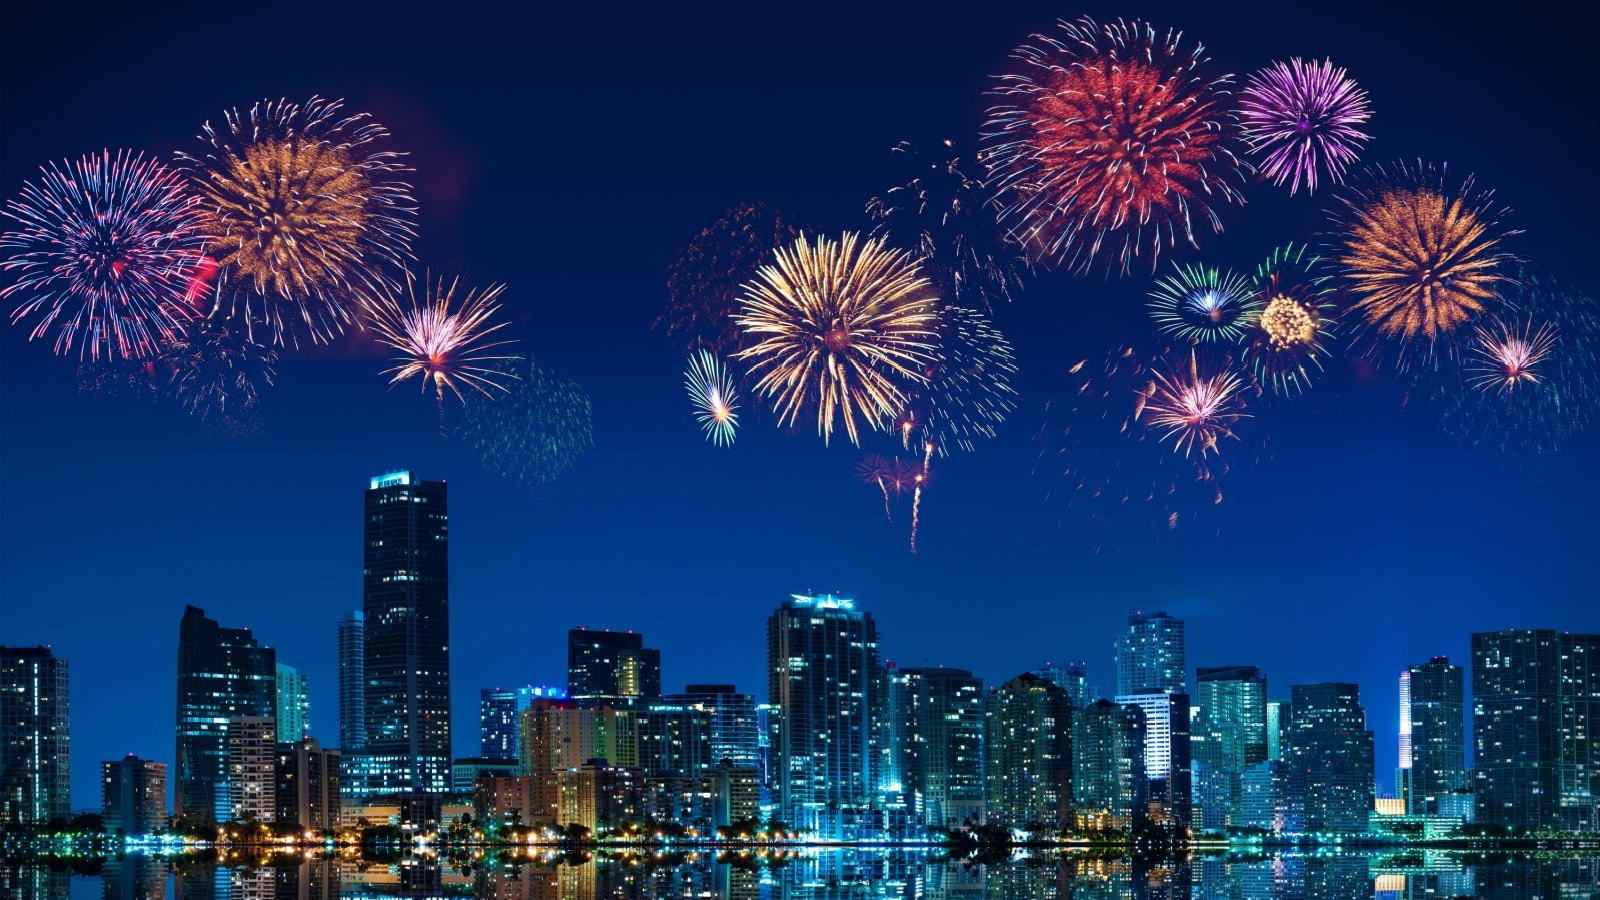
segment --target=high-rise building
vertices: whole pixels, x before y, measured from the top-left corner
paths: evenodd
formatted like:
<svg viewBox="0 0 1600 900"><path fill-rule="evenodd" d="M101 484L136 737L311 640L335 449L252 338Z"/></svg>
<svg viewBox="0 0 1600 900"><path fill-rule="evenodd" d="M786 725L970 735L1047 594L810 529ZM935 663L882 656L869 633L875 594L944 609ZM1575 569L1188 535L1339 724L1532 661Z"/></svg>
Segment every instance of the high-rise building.
<svg viewBox="0 0 1600 900"><path fill-rule="evenodd" d="M283 742L299 740L309 735L309 689L307 676L280 662L276 666L276 714L279 740Z"/></svg>
<svg viewBox="0 0 1600 900"><path fill-rule="evenodd" d="M1034 674L1061 687L1067 691L1075 710L1085 709L1100 698L1098 688L1089 682L1086 663L1082 660L1059 665L1048 663L1038 669L1032 670Z"/></svg>
<svg viewBox="0 0 1600 900"><path fill-rule="evenodd" d="M0 822L44 825L57 818L65 819L70 816L70 701L68 660L56 657L48 646L30 647L0 647Z"/></svg>
<svg viewBox="0 0 1600 900"><path fill-rule="evenodd" d="M393 781L409 792L443 793L449 790L451 771L451 727L449 646L448 499L446 483L415 479L410 471L396 471L371 478L364 496L363 592L364 610L364 708L367 725L364 752L372 757L394 759Z"/></svg>
<svg viewBox="0 0 1600 900"><path fill-rule="evenodd" d="M1597 824L1595 773L1600 762L1600 745L1594 734L1600 706L1600 636L1539 630L1474 633L1472 672L1474 757L1473 778L1476 821L1531 830L1592 830Z"/></svg>
<svg viewBox="0 0 1600 900"><path fill-rule="evenodd" d="M1250 766L1242 780L1242 802L1237 826L1261 829L1275 835L1299 835L1305 831L1304 812L1304 780L1302 775L1294 771L1289 764L1277 759L1269 759Z"/></svg>
<svg viewBox="0 0 1600 900"><path fill-rule="evenodd" d="M732 684L689 684L683 693L664 696L667 701L693 704L709 711L712 717L711 751L713 759L719 765L725 760L730 761L735 768L758 768L760 739L757 707L754 695L738 692Z"/></svg>
<svg viewBox="0 0 1600 900"><path fill-rule="evenodd" d="M1252 766L1268 758L1266 682L1256 666L1198 667L1196 675L1199 706L1192 733L1192 754L1197 780L1217 788L1200 791L1210 800L1222 800L1226 807L1218 810L1213 802L1204 806L1206 830L1215 830L1233 825L1241 810L1243 774Z"/></svg>
<svg viewBox="0 0 1600 900"><path fill-rule="evenodd" d="M231 805L231 820L273 822L277 814L276 785L276 722L270 717L237 716L228 720L228 794Z"/></svg>
<svg viewBox="0 0 1600 900"><path fill-rule="evenodd" d="M661 695L660 650L644 647L642 634L631 632L595 631L580 628L568 630L568 690L571 700L578 706L609 706L620 709L638 706Z"/></svg>
<svg viewBox="0 0 1600 900"><path fill-rule="evenodd" d="M889 675L889 707L892 720L894 763L904 790L928 827L953 827L983 818L986 774L984 761L985 701L982 680L967 670L941 667L891 668Z"/></svg>
<svg viewBox="0 0 1600 900"><path fill-rule="evenodd" d="M710 771L719 763L713 752L714 712L696 703L664 699L650 700L643 710L637 713L638 727L638 765L644 770L647 777L698 776Z"/></svg>
<svg viewBox="0 0 1600 900"><path fill-rule="evenodd" d="M364 615L359 609L344 612L338 626L339 705L339 731L340 747L346 754L364 749L366 739L365 694L365 638Z"/></svg>
<svg viewBox="0 0 1600 900"><path fill-rule="evenodd" d="M237 717L272 718L276 711L276 660L273 648L261 646L248 628L223 628L197 607L187 606L181 621L178 658L176 786L174 816L197 822L221 822L233 818L233 806L229 793L229 721Z"/></svg>
<svg viewBox="0 0 1600 900"><path fill-rule="evenodd" d="M1036 822L1054 830L1072 826L1073 774L1072 722L1073 711L1070 699L1064 689L1032 673L1025 673L990 691L986 706L987 763L986 798L987 821L1016 828Z"/></svg>
<svg viewBox="0 0 1600 900"><path fill-rule="evenodd" d="M871 712L883 705L884 679L879 662L876 625L869 614L857 609L853 600L832 595L795 594L781 604L768 622L768 663L770 698L776 713L774 798L778 817L798 827L814 830L826 838L849 838L859 835L870 817L874 796L878 789L875 755L879 747Z"/></svg>
<svg viewBox="0 0 1600 900"><path fill-rule="evenodd" d="M1291 686L1291 725L1286 757L1297 778L1303 776L1305 829L1309 832L1324 831L1344 834L1365 833L1375 797L1373 732L1366 729L1364 708L1360 705L1358 685L1346 683L1321 683Z"/></svg>
<svg viewBox="0 0 1600 900"><path fill-rule="evenodd" d="M1143 710L1135 706L1124 706L1102 699L1075 713L1073 760L1074 773L1073 792L1077 826L1086 829L1127 829L1144 816L1148 782L1144 766L1145 726Z"/></svg>
<svg viewBox="0 0 1600 900"><path fill-rule="evenodd" d="M1116 644L1117 674L1117 696L1123 696L1148 692L1187 693L1184 630L1184 622L1161 612L1150 614L1134 611L1128 617L1127 630Z"/></svg>
<svg viewBox="0 0 1600 900"><path fill-rule="evenodd" d="M1432 658L1429 663L1410 666L1401 679L1401 723L1404 736L1400 749L1400 766L1403 770L1408 812L1415 815L1443 815L1441 805L1449 794L1466 789L1468 784L1465 756L1464 681L1463 670L1442 656Z"/></svg>
<svg viewBox="0 0 1600 900"><path fill-rule="evenodd" d="M276 821L280 823L293 823L306 830L317 831L338 830L341 822L341 752L336 749L323 750L316 739L304 738L278 744L275 753L275 785Z"/></svg>
<svg viewBox="0 0 1600 900"><path fill-rule="evenodd" d="M1283 760L1284 739L1289 721L1289 702L1280 700L1268 700L1266 704L1266 719L1267 759L1272 760Z"/></svg>
<svg viewBox="0 0 1600 900"><path fill-rule="evenodd" d="M1192 780L1190 699L1187 693L1148 691L1115 698L1118 704L1137 707L1144 713L1144 767L1147 780L1146 799L1151 822L1161 827L1182 830L1192 826Z"/></svg>
<svg viewBox="0 0 1600 900"><path fill-rule="evenodd" d="M480 758L519 759L517 734L518 730L518 690L480 689Z"/></svg>
<svg viewBox="0 0 1600 900"><path fill-rule="evenodd" d="M102 762L103 817L105 828L110 832L122 831L126 835L142 835L166 830L167 824L167 765L129 755L122 759Z"/></svg>

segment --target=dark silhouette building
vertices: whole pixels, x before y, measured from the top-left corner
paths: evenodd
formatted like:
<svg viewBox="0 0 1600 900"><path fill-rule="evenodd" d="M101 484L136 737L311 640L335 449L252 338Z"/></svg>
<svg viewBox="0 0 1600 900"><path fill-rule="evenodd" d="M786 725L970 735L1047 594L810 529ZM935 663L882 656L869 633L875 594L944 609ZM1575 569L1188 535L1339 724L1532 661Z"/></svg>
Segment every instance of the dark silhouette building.
<svg viewBox="0 0 1600 900"><path fill-rule="evenodd" d="M619 709L641 707L645 701L659 698L661 694L660 650L644 647L642 634L630 632L595 631L580 628L568 630L568 693L572 702L579 707L609 706Z"/></svg>
<svg viewBox="0 0 1600 900"><path fill-rule="evenodd" d="M223 628L197 607L187 606L181 621L178 660L176 785L174 816L201 822L221 822L232 818L232 803L229 791L229 760L228 721L240 717L273 718L276 710L276 660L273 648L261 646L248 628Z"/></svg>
<svg viewBox="0 0 1600 900"><path fill-rule="evenodd" d="M889 706L892 720L895 766L904 790L920 810L923 821L930 827L952 827L983 819L986 775L984 766L985 696L982 680L968 670L942 667L908 667L889 670Z"/></svg>
<svg viewBox="0 0 1600 900"><path fill-rule="evenodd" d="M1402 759L1402 767L1410 770L1404 776L1408 812L1420 815L1442 815L1441 803L1446 795L1465 790L1468 786L1465 752L1464 681L1462 669L1441 656L1432 658L1429 663L1410 666L1407 672L1406 708L1402 712L1402 721L1410 724L1409 740L1403 750L1409 754L1409 760Z"/></svg>
<svg viewBox="0 0 1600 900"><path fill-rule="evenodd" d="M121 831L128 835L141 835L163 831L167 828L167 765L129 755L120 760L102 762L103 814L104 825L109 832Z"/></svg>
<svg viewBox="0 0 1600 900"><path fill-rule="evenodd" d="M1366 833L1375 798L1373 733L1365 727L1365 712L1359 701L1359 686L1347 683L1321 683L1291 686L1291 724L1287 760L1296 778L1303 778L1304 826L1307 832L1323 831L1345 834Z"/></svg>

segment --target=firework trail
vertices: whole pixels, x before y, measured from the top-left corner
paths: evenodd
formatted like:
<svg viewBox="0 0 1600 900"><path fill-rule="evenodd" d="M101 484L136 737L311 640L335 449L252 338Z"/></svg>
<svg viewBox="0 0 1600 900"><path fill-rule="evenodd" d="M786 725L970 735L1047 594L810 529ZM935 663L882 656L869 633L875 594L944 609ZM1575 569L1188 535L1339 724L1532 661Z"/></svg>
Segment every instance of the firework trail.
<svg viewBox="0 0 1600 900"><path fill-rule="evenodd" d="M514 380L504 396L492 398L482 393L468 394L465 419L455 435L475 452L486 469L538 492L549 488L560 474L576 463L594 445L592 404L589 397L577 383L539 366L538 362L526 359L507 366L507 376Z"/></svg>
<svg viewBox="0 0 1600 900"><path fill-rule="evenodd" d="M966 174L953 150L953 141L942 142L943 151L936 157L925 157L906 141L893 148L897 157L910 161L914 172L907 180L868 202L867 211L874 222L873 236L887 236L893 244L915 251L943 298L990 310L996 301L1008 301L1023 288L1023 275L1033 270L1023 247L998 223L990 210L992 197L982 180Z"/></svg>
<svg viewBox="0 0 1600 900"><path fill-rule="evenodd" d="M930 475L930 467L934 446L931 441L924 445L924 450L920 470L914 477L914 488L910 537L910 550L912 554L916 554L918 533L920 521L920 502L923 490L927 483Z"/></svg>
<svg viewBox="0 0 1600 900"><path fill-rule="evenodd" d="M1260 308L1260 302L1249 279L1231 270L1197 264L1186 265L1174 263L1170 274L1157 279L1148 296L1150 313L1162 331L1184 340L1238 342Z"/></svg>
<svg viewBox="0 0 1600 900"><path fill-rule="evenodd" d="M404 302L398 292L387 293L366 304L363 309L381 344L400 353L394 366L381 372L391 376L391 385L419 376L423 392L432 384L442 413L446 388L464 403L463 387L490 397L507 390L503 382L508 376L503 364L519 357L486 352L513 343L505 340L489 341L488 337L508 323L492 323L506 285L492 284L483 289L469 288L459 297L460 278L434 282L424 278L422 298L418 298L416 279L407 271Z"/></svg>
<svg viewBox="0 0 1600 900"><path fill-rule="evenodd" d="M1191 349L1186 366L1155 371L1152 388L1143 401L1142 410L1136 415L1154 428L1163 429L1162 440L1170 439L1186 458L1198 450L1202 458L1209 453L1220 453L1219 440L1237 437L1231 429L1238 420L1249 417L1243 410L1244 381L1235 373L1224 367L1213 373L1200 366L1196 353Z"/></svg>
<svg viewBox="0 0 1600 900"><path fill-rule="evenodd" d="M1329 279L1318 272L1320 261L1305 245L1290 244L1275 250L1257 270L1254 286L1260 311L1246 328L1244 358L1253 371L1257 384L1267 386L1277 395L1291 395L1310 386L1312 369L1321 370L1321 359L1330 354L1326 343L1334 337L1334 292Z"/></svg>
<svg viewBox="0 0 1600 900"><path fill-rule="evenodd" d="M716 446L732 446L737 424L736 403L737 395L731 374L718 357L702 348L691 354L685 375L686 387L695 411L695 415L709 440Z"/></svg>
<svg viewBox="0 0 1600 900"><path fill-rule="evenodd" d="M105 153L42 168L39 182L25 182L20 197L8 201L0 214L21 226L0 236L0 270L18 272L15 282L0 290L0 298L21 298L12 315L13 323L42 312L29 337L33 341L55 330L54 353L68 355L76 345L80 360L148 357L160 353L192 314L183 301L184 290L201 258L204 219L197 201L179 174L136 152Z"/></svg>
<svg viewBox="0 0 1600 900"><path fill-rule="evenodd" d="M997 428L1016 408L1016 393L1009 382L1017 371L1009 341L980 313L960 306L946 305L938 309L936 327L938 338L936 357L922 369L925 384L916 390L896 423L906 449L931 443L940 456L947 456L956 447L971 453L977 438L994 438Z"/></svg>
<svg viewBox="0 0 1600 900"><path fill-rule="evenodd" d="M276 344L302 329L313 342L324 342L342 333L361 305L398 289L395 274L405 266L414 232L415 205L410 184L395 179L407 170L396 153L376 151L372 145L389 134L364 114L341 117L342 102L313 98L304 105L262 100L245 115L229 109L218 127L206 122L199 137L207 146L196 156L181 154L208 216L209 253L217 260L231 316L245 321L251 330L263 326Z"/></svg>
<svg viewBox="0 0 1600 900"><path fill-rule="evenodd" d="M988 168L1001 211L1000 220L1040 262L1086 273L1103 248L1116 255L1121 274L1128 274L1134 257L1148 251L1154 272L1163 243L1173 247L1179 238L1197 247L1193 224L1207 221L1215 232L1223 229L1215 204L1244 203L1237 186L1243 183L1242 167L1230 144L1237 120L1225 102L1232 76L1208 76L1202 47L1181 51L1178 31L1161 32L1139 19L1099 25L1087 16L1074 23L1060 22L1056 35L1039 35L1013 53L1023 71L1001 77L984 127L982 160Z"/></svg>
<svg viewBox="0 0 1600 900"><path fill-rule="evenodd" d="M859 240L855 233L846 233L841 240L819 237L810 243L803 235L792 247L775 250L776 264L761 267L757 279L746 286L736 322L755 343L734 356L751 360L750 375L759 377L754 390L772 400L781 425L793 426L803 408L816 406L818 431L828 443L837 419L853 443L859 445L858 416L871 428L882 430L906 405L908 391L926 382L920 371L936 360L935 302L929 284L909 254L886 249L882 239Z"/></svg>
<svg viewBox="0 0 1600 900"><path fill-rule="evenodd" d="M1366 181L1344 193L1334 214L1338 261L1346 289L1357 299L1351 309L1377 337L1397 342L1399 359L1404 366L1416 343L1426 344L1421 353L1432 358L1437 343L1450 338L1459 327L1498 302L1498 288L1511 280L1498 270L1514 258L1498 248L1503 237L1513 233L1501 230L1490 192L1476 192L1470 175L1456 191L1447 188L1445 168L1419 164L1415 169L1402 164L1370 167Z"/></svg>
<svg viewBox="0 0 1600 900"><path fill-rule="evenodd" d="M887 520L892 523L892 513L890 505L890 484L894 485L898 494L899 486L896 476L896 464L899 460L891 460L876 454L872 454L863 458L856 468L857 479L866 484L876 484L882 493L884 502L884 508Z"/></svg>
<svg viewBox="0 0 1600 900"><path fill-rule="evenodd" d="M738 205L700 232L668 268L666 310L654 321L652 328L663 331L673 348L685 356L701 347L720 357L737 348L742 333L734 321L744 285L756 277L757 271L779 246L792 243L799 235L777 209L759 203Z"/></svg>
<svg viewBox="0 0 1600 900"><path fill-rule="evenodd" d="M1292 196L1304 182L1309 194L1316 191L1319 172L1325 171L1329 181L1342 184L1345 168L1356 161L1362 144L1371 137L1358 128L1372 117L1366 94L1349 78L1344 68L1332 66L1331 61L1305 63L1298 57L1288 63L1274 62L1269 68L1251 75L1240 99L1242 131L1252 153L1262 157L1261 172L1279 186L1289 180Z"/></svg>

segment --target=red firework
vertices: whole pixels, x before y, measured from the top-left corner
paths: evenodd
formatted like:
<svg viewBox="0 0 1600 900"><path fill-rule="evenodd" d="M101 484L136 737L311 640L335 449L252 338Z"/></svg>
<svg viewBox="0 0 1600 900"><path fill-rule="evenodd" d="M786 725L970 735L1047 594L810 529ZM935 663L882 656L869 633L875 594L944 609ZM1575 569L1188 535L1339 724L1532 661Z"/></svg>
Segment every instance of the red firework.
<svg viewBox="0 0 1600 900"><path fill-rule="evenodd" d="M1193 226L1197 220L1208 220L1215 232L1223 229L1214 204L1241 203L1242 166L1231 145L1237 119L1224 102L1232 76L1206 77L1203 47L1180 53L1178 32L1160 33L1140 20L1099 25L1087 16L1074 23L1062 22L1057 36L1036 35L1012 55L1026 65L1023 73L1003 76L985 125L983 158L999 190L1002 223L1043 263L1087 272L1104 245L1117 253L1122 275L1128 273L1133 258L1148 251L1153 272L1163 243L1173 246L1179 237L1197 247Z"/></svg>

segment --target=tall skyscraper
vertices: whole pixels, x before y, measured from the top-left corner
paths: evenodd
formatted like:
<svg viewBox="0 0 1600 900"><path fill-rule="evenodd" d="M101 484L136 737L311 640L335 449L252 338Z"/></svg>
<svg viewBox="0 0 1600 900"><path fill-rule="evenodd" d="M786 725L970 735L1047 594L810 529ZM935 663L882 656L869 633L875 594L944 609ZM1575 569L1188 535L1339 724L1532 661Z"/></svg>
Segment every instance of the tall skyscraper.
<svg viewBox="0 0 1600 900"><path fill-rule="evenodd" d="M1144 815L1148 781L1144 766L1144 715L1140 708L1120 705L1102 699L1075 713L1073 759L1074 773L1073 790L1077 826L1087 829L1128 829Z"/></svg>
<svg viewBox="0 0 1600 900"><path fill-rule="evenodd" d="M517 690L480 689L479 723L480 727L480 758L517 759L519 755L517 734L519 707Z"/></svg>
<svg viewBox="0 0 1600 900"><path fill-rule="evenodd" d="M795 594L781 604L768 622L768 663L770 698L777 714L775 743L776 769L774 796L778 816L793 825L814 830L826 837L847 838L859 835L878 787L874 756L878 746L873 730L872 711L882 706L883 680L879 662L876 625L870 615L857 609L853 600L832 595Z"/></svg>
<svg viewBox="0 0 1600 900"><path fill-rule="evenodd" d="M52 818L70 818L70 702L68 661L55 656L49 646L30 647L0 647L0 821L27 824L48 824Z"/></svg>
<svg viewBox="0 0 1600 900"><path fill-rule="evenodd" d="M892 718L894 763L906 793L920 809L923 821L930 827L956 827L970 819L980 821L984 813L985 783L987 775L984 764L985 702L982 680L966 670L940 667L910 667L889 670L889 707Z"/></svg>
<svg viewBox="0 0 1600 900"><path fill-rule="evenodd" d="M1465 758L1464 683L1463 670L1442 656L1432 658L1429 663L1410 666L1402 677L1402 699L1401 722L1409 740L1401 744L1401 767L1405 770L1407 812L1420 815L1440 815L1446 795L1468 789Z"/></svg>
<svg viewBox="0 0 1600 900"><path fill-rule="evenodd" d="M232 808L230 819L242 821L251 820L262 822L274 821L277 813L276 792L276 727L272 717L232 717L228 723L228 792Z"/></svg>
<svg viewBox="0 0 1600 900"><path fill-rule="evenodd" d="M1282 760L1284 756L1284 739L1289 721L1289 702L1281 700L1268 700L1266 704L1267 742L1267 759L1272 760Z"/></svg>
<svg viewBox="0 0 1600 900"><path fill-rule="evenodd" d="M363 560L365 716L367 721L365 754L392 771L394 784L413 792L448 792L452 775L449 641L448 504L446 483L415 479L410 471L396 471L371 478L364 497L365 510Z"/></svg>
<svg viewBox="0 0 1600 900"><path fill-rule="evenodd" d="M1187 693L1184 630L1184 622L1161 612L1150 614L1135 611L1129 614L1126 633L1117 641L1117 695L1121 696L1153 691L1172 693Z"/></svg>
<svg viewBox="0 0 1600 900"><path fill-rule="evenodd" d="M228 789L228 721L237 717L272 718L276 711L276 660L273 648L261 646L248 628L223 628L197 607L187 606L181 621L178 657L176 790L174 816L201 822L229 821L234 812Z"/></svg>
<svg viewBox="0 0 1600 900"><path fill-rule="evenodd" d="M666 695L663 700L693 704L710 711L712 715L711 753L716 764L720 764L727 759L736 768L760 768L760 730L754 694L739 693L732 684L689 684L682 694Z"/></svg>
<svg viewBox="0 0 1600 900"><path fill-rule="evenodd" d="M1024 673L996 688L988 695L986 713L987 754L986 803L988 821L1016 828L1035 822L1056 830L1072 826L1073 791L1072 702L1064 689L1032 673Z"/></svg>
<svg viewBox="0 0 1600 900"><path fill-rule="evenodd" d="M167 826L167 765L129 755L120 760L102 762L103 818L107 831L114 833L119 830L128 835L142 835L165 830Z"/></svg>
<svg viewBox="0 0 1600 900"><path fill-rule="evenodd" d="M1266 682L1256 666L1200 667L1196 672L1199 707L1193 730L1192 755L1198 780L1205 784L1195 789L1212 801L1225 799L1226 807L1218 810L1215 802L1207 803L1205 827L1213 831L1234 824L1242 809L1242 777L1250 767L1268 758Z"/></svg>
<svg viewBox="0 0 1600 900"><path fill-rule="evenodd" d="M696 703L663 698L649 701L643 710L636 713L638 724L638 763L648 777L697 776L710 772L720 762L713 755L714 712Z"/></svg>
<svg viewBox="0 0 1600 900"><path fill-rule="evenodd" d="M339 708L339 730L340 748L347 753L361 750L366 743L365 690L365 632L363 611L353 610L344 613L338 624Z"/></svg>
<svg viewBox="0 0 1600 900"><path fill-rule="evenodd" d="M1066 690L1073 703L1074 709L1085 709L1100 698L1098 688L1089 682L1086 663L1082 660L1058 665L1050 662L1032 672Z"/></svg>
<svg viewBox="0 0 1600 900"><path fill-rule="evenodd" d="M1115 698L1118 704L1140 708L1144 715L1144 766L1147 779L1146 797L1152 823L1161 827L1182 830L1192 827L1192 779L1190 698L1186 693L1148 691Z"/></svg>
<svg viewBox="0 0 1600 900"><path fill-rule="evenodd" d="M614 708L642 707L644 702L661 696L660 650L644 647L642 634L631 632L593 631L581 628L568 630L568 690L571 700L578 706L610 706Z"/></svg>
<svg viewBox="0 0 1600 900"><path fill-rule="evenodd" d="M280 662L276 664L277 697L275 717L277 721L279 741L287 743L309 736L309 693L308 678L295 669Z"/></svg>
<svg viewBox="0 0 1600 900"><path fill-rule="evenodd" d="M1600 635L1558 633L1550 630L1516 630L1474 634L1472 672L1474 757L1473 788L1477 821L1532 830L1591 830L1600 825L1595 782L1600 760L1600 744L1593 732L1600 723Z"/></svg>
<svg viewBox="0 0 1600 900"><path fill-rule="evenodd" d="M1373 733L1365 727L1365 712L1360 704L1358 685L1345 683L1322 683L1291 686L1291 723L1287 759L1296 777L1303 777L1305 830L1349 834L1366 832L1368 815L1374 808L1375 786Z"/></svg>

